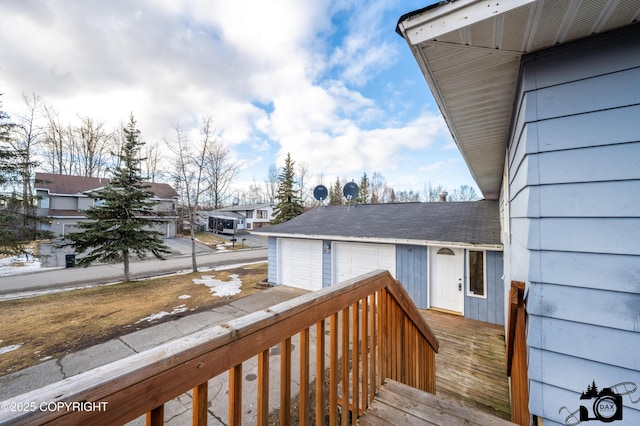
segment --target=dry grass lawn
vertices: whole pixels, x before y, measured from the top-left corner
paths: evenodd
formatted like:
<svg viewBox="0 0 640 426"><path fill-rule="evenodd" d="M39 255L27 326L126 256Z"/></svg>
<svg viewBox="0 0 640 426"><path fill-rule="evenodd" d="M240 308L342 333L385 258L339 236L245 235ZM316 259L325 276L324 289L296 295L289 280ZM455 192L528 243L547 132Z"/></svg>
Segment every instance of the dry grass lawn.
<svg viewBox="0 0 640 426"><path fill-rule="evenodd" d="M170 321L182 316L208 309L263 290L259 283L266 278L266 262L227 270L165 277L60 293L24 299L0 302L0 311L3 317L0 323L0 348L19 344L20 348L0 354L0 376L38 363L50 358L55 358L164 321ZM222 281L229 281L232 274L237 274L242 281L241 293L233 296L214 297L207 286L194 284L193 280L208 275ZM149 322L141 319L163 311L172 312L177 306L186 311Z"/></svg>

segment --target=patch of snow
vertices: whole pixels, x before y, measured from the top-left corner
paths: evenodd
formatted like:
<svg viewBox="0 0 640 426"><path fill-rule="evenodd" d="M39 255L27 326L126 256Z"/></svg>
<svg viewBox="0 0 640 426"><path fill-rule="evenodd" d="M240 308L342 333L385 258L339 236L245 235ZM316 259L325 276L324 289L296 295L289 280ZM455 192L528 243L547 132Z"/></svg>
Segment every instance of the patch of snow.
<svg viewBox="0 0 640 426"><path fill-rule="evenodd" d="M0 259L0 276L10 276L23 274L37 271L42 269L40 260L30 255L26 256L22 255L23 256L14 256ZM52 269L51 267L46 269Z"/></svg>
<svg viewBox="0 0 640 426"><path fill-rule="evenodd" d="M46 361L53 358L51 357L53 356L48 356L41 358L38 360L42 361Z"/></svg>
<svg viewBox="0 0 640 426"><path fill-rule="evenodd" d="M143 318L137 321L136 324L137 324L144 321L151 322L155 320L160 319L164 317L169 315L173 315L184 312L188 310L188 309L185 304L174 307L171 312L162 311L158 313Z"/></svg>
<svg viewBox="0 0 640 426"><path fill-rule="evenodd" d="M178 299L187 299L191 298L191 295L185 295L187 294L178 296Z"/></svg>
<svg viewBox="0 0 640 426"><path fill-rule="evenodd" d="M219 297L236 295L241 292L242 281L237 274L232 274L230 277L230 281L223 281L214 279L212 276L204 275L203 274L202 279L194 279L193 282L197 285L205 285L210 288L211 294Z"/></svg>
<svg viewBox="0 0 640 426"><path fill-rule="evenodd" d="M21 344L5 346L6 347L0 347L0 355L16 350L20 348L23 344L22 342Z"/></svg>

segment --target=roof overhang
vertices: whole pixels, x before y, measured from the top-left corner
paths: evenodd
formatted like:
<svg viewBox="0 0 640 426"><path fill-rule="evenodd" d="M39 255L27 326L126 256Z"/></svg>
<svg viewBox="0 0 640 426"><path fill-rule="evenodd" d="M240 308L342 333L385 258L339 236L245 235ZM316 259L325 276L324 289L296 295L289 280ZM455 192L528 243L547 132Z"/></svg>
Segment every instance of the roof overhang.
<svg viewBox="0 0 640 426"><path fill-rule="evenodd" d="M499 251L503 251L503 245L491 244L455 242L436 241L424 240L416 240L396 238L363 237L351 236L325 235L294 234L284 233L275 233L256 231L249 231L250 234L268 237L284 238L305 239L321 240L345 242L379 243L382 244L401 244L419 246L439 246L457 248L470 248L480 250Z"/></svg>
<svg viewBox="0 0 640 426"><path fill-rule="evenodd" d="M640 2L632 0L511 0L498 2L485 0L446 0L400 17L397 30L406 40L422 71L454 139L478 186L486 199L498 199L500 191L505 157L522 55L633 24L640 18Z"/></svg>

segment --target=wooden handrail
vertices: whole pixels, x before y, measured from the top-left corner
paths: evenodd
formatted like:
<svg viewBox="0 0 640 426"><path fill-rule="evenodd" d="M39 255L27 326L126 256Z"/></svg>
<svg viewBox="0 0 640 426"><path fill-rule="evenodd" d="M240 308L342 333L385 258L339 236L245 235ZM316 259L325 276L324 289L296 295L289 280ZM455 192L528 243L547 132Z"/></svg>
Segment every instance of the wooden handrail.
<svg viewBox="0 0 640 426"><path fill-rule="evenodd" d="M335 371L330 372L331 382L329 395L319 395L320 399L328 397L328 403L315 401L317 407L329 406L332 424L337 418L337 399L342 399L342 422L346 425L348 408L353 423L361 411L367 408L380 384L387 377L435 393L435 353L438 349L438 341L402 286L385 271L376 271L328 288L313 292L161 345L151 349L94 369L8 400L12 404L31 404L67 402L105 403L106 411L37 410L20 413L0 412L0 423L103 424L125 423L147 412L148 423L155 423L162 419L164 403L190 390L194 390L194 425L206 420L207 381L229 370L229 424L239 424L241 411L238 406L241 395L241 363L258 355L258 423L264 423L268 412L268 394L260 394L269 391L269 349L280 342L282 358L281 410L286 409L291 398L289 393L291 337L301 332L304 339L301 363L308 364L308 331L314 324L319 332L323 332L326 319L331 323L331 369L342 366L342 374L337 377ZM308 384L308 369L303 365L300 373L306 376L300 381ZM316 354L316 360L324 356L324 339L318 339L322 356ZM324 361L317 367L316 376L324 375ZM280 416L281 424L288 424L288 411ZM342 363L338 362L338 345L341 345ZM347 356L351 362L351 373L347 372ZM338 380L341 382L342 396L337 393ZM300 409L309 410L306 400ZM316 414L318 421L325 422L321 414Z"/></svg>
<svg viewBox="0 0 640 426"><path fill-rule="evenodd" d="M511 407L511 421L520 425L529 425L530 415L528 407L529 397L529 392L526 337L526 313L524 297L525 291L525 282L513 281L511 283L509 302L509 310L507 340L506 344L507 352L506 360L507 364L507 374L511 379L510 393Z"/></svg>
<svg viewBox="0 0 640 426"><path fill-rule="evenodd" d="M511 370L513 361L516 331L517 327L518 313L519 308L523 310L524 304L524 299L525 283L518 281L512 281L509 296L508 327L506 342L506 348L507 376L511 376Z"/></svg>

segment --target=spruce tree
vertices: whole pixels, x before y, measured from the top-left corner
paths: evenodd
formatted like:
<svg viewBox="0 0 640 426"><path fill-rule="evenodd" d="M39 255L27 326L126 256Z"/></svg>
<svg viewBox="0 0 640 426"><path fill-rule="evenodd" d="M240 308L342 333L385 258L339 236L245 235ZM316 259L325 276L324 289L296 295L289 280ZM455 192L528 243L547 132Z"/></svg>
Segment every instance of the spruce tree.
<svg viewBox="0 0 640 426"><path fill-rule="evenodd" d="M9 120L9 115L0 110L0 255L11 255L20 253L23 249L18 236L14 230L19 220L16 213L12 207L15 203L15 193L10 191L12 185L16 182L19 171L17 158L19 154L12 149L10 143L11 132L14 126Z"/></svg>
<svg viewBox="0 0 640 426"><path fill-rule="evenodd" d="M356 199L356 203L363 204L368 204L370 201L369 180L366 173L365 171L360 181L359 190L359 194Z"/></svg>
<svg viewBox="0 0 640 426"><path fill-rule="evenodd" d="M85 211L89 221L77 225L83 231L67 235L71 242L65 244L73 247L76 253L85 255L78 260L78 265L87 266L95 262L103 262L112 263L123 262L125 282L130 280L129 264L132 254L142 259L148 252L160 259L170 251L161 239L162 233L152 230L153 224L160 222L151 218L158 214L153 211L153 207L156 203L150 200L153 195L144 185L142 180L139 155L142 143L139 139L140 133L132 114L129 123L123 130L125 138L121 151L117 156L119 160L118 165L112 172L112 178L106 186L90 195L98 203Z"/></svg>
<svg viewBox="0 0 640 426"><path fill-rule="evenodd" d="M340 205L343 203L342 198L343 198L342 189L342 185L341 185L339 177L337 177L336 181L329 191L329 205Z"/></svg>
<svg viewBox="0 0 640 426"><path fill-rule="evenodd" d="M303 209L302 202L299 196L299 191L295 186L295 171L294 166L295 162L292 160L289 152L285 160L285 164L278 178L277 200L277 204L274 211L274 218L271 222L275 224L285 222L303 213Z"/></svg>

